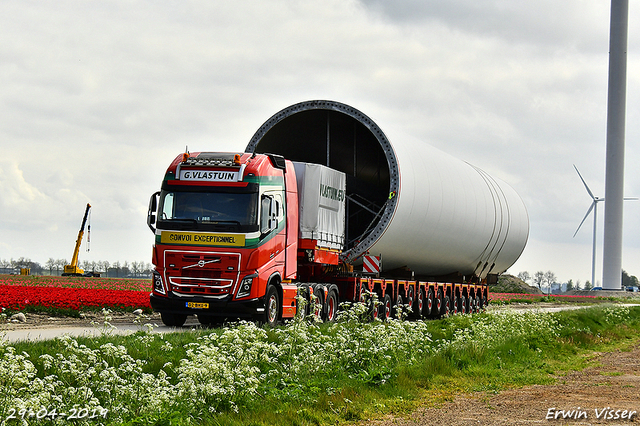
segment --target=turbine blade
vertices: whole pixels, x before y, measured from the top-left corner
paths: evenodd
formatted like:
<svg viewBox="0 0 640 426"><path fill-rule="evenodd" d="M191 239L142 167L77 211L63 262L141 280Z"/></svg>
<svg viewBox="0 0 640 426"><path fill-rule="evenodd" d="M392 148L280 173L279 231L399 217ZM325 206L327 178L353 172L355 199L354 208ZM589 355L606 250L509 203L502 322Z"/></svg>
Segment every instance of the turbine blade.
<svg viewBox="0 0 640 426"><path fill-rule="evenodd" d="M639 200L639 198L637 197L625 197L624 200Z"/></svg>
<svg viewBox="0 0 640 426"><path fill-rule="evenodd" d="M590 189L583 178L576 166L574 164L574 167L579 176L587 191L591 198L595 200L595 197Z"/></svg>
<svg viewBox="0 0 640 426"><path fill-rule="evenodd" d="M594 200L584 217L580 223L576 231L575 232L573 237L575 237L577 233L589 215L593 209L596 204L595 200Z"/></svg>

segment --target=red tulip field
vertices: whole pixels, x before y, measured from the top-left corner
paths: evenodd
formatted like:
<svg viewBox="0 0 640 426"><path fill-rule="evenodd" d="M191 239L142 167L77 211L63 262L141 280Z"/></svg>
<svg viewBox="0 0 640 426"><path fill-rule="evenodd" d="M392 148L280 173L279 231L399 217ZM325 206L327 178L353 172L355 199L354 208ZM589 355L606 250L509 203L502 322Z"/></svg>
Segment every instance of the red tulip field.
<svg viewBox="0 0 640 426"><path fill-rule="evenodd" d="M0 307L13 310L22 310L26 307L39 307L78 310L86 307L91 308L143 308L150 309L149 298L151 283L149 278L132 279L114 278L101 278L38 276L0 275ZM509 303L513 301L525 301L538 302L546 295L539 294L497 293L490 293L489 297L492 302L503 303ZM577 302L591 302L598 296L551 295L556 301Z"/></svg>
<svg viewBox="0 0 640 426"><path fill-rule="evenodd" d="M113 308L149 308L150 279L87 278L81 277L36 276L0 275L0 307L13 310L22 310L26 307L38 307L79 310L85 307L96 308L108 307Z"/></svg>

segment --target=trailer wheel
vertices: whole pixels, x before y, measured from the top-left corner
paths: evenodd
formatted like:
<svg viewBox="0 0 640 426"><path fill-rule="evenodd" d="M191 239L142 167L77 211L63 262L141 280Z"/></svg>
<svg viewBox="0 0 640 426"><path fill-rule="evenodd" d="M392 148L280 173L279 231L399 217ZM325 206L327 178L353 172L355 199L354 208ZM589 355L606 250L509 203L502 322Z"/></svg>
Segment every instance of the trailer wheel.
<svg viewBox="0 0 640 426"><path fill-rule="evenodd" d="M442 316L443 315L447 315L446 316L450 315L451 311L450 297L448 296L444 296L443 304L440 312Z"/></svg>
<svg viewBox="0 0 640 426"><path fill-rule="evenodd" d="M466 296L462 295L459 300L460 300L460 313L464 314L468 313L467 306L467 301Z"/></svg>
<svg viewBox="0 0 640 426"><path fill-rule="evenodd" d="M407 313L411 316L414 311L415 291L413 286L409 286L407 293L407 298L406 303L409 307L411 311Z"/></svg>
<svg viewBox="0 0 640 426"><path fill-rule="evenodd" d="M186 321L187 315L183 314L175 314L162 312L161 315L162 322L167 326L172 327L182 327Z"/></svg>
<svg viewBox="0 0 640 426"><path fill-rule="evenodd" d="M403 297L399 294L397 298L395 306L392 306L392 317L398 319L399 319L400 313L404 308L403 304L404 302Z"/></svg>
<svg viewBox="0 0 640 426"><path fill-rule="evenodd" d="M382 321L388 321L391 315L392 303L392 301L390 295L386 294L385 295L383 299L383 303L380 306L379 316Z"/></svg>
<svg viewBox="0 0 640 426"><path fill-rule="evenodd" d="M276 287L272 285L268 285L265 300L265 322L269 327L273 327L277 326L279 313L281 309L280 305L280 301Z"/></svg>
<svg viewBox="0 0 640 426"><path fill-rule="evenodd" d="M423 316L427 318L431 317L434 313L434 304L436 304L435 297L433 290L430 288L428 288L425 303L423 309Z"/></svg>
<svg viewBox="0 0 640 426"><path fill-rule="evenodd" d="M430 315L434 317L444 315L446 310L445 297L443 292L442 289L439 289L437 295L435 306L433 308Z"/></svg>
<svg viewBox="0 0 640 426"><path fill-rule="evenodd" d="M418 319L422 317L424 308L424 297L425 299L424 290L422 289L418 289L417 293L417 297L415 299L413 309L413 317Z"/></svg>
<svg viewBox="0 0 640 426"><path fill-rule="evenodd" d="M371 321L375 321L378 318L379 314L380 307L376 307L374 302L372 301L370 302L369 303L369 317Z"/></svg>
<svg viewBox="0 0 640 426"><path fill-rule="evenodd" d="M324 321L329 322L335 322L338 306L338 295L334 288L329 291L326 302L325 307Z"/></svg>

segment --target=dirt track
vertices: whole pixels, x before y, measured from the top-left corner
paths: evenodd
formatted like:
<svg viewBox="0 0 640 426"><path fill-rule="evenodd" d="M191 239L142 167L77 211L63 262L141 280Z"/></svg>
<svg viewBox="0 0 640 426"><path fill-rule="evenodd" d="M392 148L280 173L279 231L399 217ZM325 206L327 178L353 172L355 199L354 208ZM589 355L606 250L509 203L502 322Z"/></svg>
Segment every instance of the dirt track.
<svg viewBox="0 0 640 426"><path fill-rule="evenodd" d="M368 426L420 426L437 425L442 426L457 425L530 425L534 424L557 425L631 425L640 423L640 344L629 352L596 353L590 358L595 365L580 372L572 372L564 376L557 376L557 383L553 385L538 385L504 391L497 395L482 393L458 396L452 401L439 406L420 409L405 418L389 418L382 421L363 423ZM561 409L567 415L570 410L574 410L573 418L562 419ZM602 411L608 407L613 410L610 419L605 419L611 411ZM621 418L615 419L617 410ZM622 419L625 410L627 419ZM596 414L601 414L599 420ZM557 412L558 419L554 418Z"/></svg>

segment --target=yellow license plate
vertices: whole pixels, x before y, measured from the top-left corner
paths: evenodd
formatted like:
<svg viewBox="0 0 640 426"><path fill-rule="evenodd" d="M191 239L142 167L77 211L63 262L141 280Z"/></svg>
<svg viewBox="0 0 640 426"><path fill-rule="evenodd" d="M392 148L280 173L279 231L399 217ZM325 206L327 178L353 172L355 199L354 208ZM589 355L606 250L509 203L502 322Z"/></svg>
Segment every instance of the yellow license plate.
<svg viewBox="0 0 640 426"><path fill-rule="evenodd" d="M190 302L186 302L186 306L187 308L200 309L208 309L209 307L209 303L204 303Z"/></svg>

